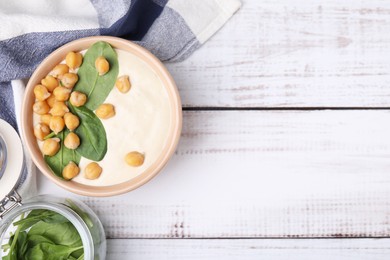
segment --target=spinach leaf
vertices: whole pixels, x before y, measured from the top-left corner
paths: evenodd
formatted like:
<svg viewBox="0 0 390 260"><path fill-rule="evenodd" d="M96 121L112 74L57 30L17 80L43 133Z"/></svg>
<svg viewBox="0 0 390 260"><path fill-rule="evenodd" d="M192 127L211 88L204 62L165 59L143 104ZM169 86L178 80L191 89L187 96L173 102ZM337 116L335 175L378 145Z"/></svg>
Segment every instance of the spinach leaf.
<svg viewBox="0 0 390 260"><path fill-rule="evenodd" d="M39 222L30 228L28 235L40 235L48 239L54 243L54 244L72 247L78 247L82 245L81 237L78 233L77 229L73 225L73 224L69 222L63 223L57 223L55 224L43 222Z"/></svg>
<svg viewBox="0 0 390 260"><path fill-rule="evenodd" d="M102 104L107 97L114 86L119 72L119 67L117 55L114 49L107 42L99 41L92 45L84 55L83 62L78 71L79 79L74 89L75 90L84 93L89 97L85 106L91 110L95 110L98 106ZM100 56L104 56L110 64L110 70L104 75L100 76L95 68L95 61Z"/></svg>
<svg viewBox="0 0 390 260"><path fill-rule="evenodd" d="M27 232L23 231L24 232L20 232L17 241L17 258L20 259L24 259L25 254L26 254L28 248L27 237Z"/></svg>
<svg viewBox="0 0 390 260"><path fill-rule="evenodd" d="M105 129L99 118L89 109L84 106L80 107L74 107L69 105L71 111L78 116L80 120L80 124L75 132L79 137L81 141L80 146L75 150L79 155L94 161L99 161L103 159L107 151L107 139Z"/></svg>
<svg viewBox="0 0 390 260"><path fill-rule="evenodd" d="M75 258L73 259L78 259L82 257L83 257L84 253L84 249L82 248L78 250L71 253L71 257Z"/></svg>
<svg viewBox="0 0 390 260"><path fill-rule="evenodd" d="M62 172L65 166L71 161L72 161L78 165L81 158L79 154L74 150L69 149L65 147L64 142L64 140L66 136L69 132L70 131L66 129L57 134L56 137L60 138L61 142L61 146L59 151L53 156L44 156L45 161L56 176L63 178L62 176Z"/></svg>
<svg viewBox="0 0 390 260"><path fill-rule="evenodd" d="M72 223L61 215L53 211L40 209L42 210L32 210L24 219L24 212L21 216L21 219L13 224L18 227L14 233L10 238L7 244L1 246L5 252L8 251L8 255L2 257L2 260L26 260L43 259L47 260L70 259L83 259L84 252L81 238L77 230Z"/></svg>
<svg viewBox="0 0 390 260"><path fill-rule="evenodd" d="M41 235L34 235L28 234L27 237L27 244L29 249L32 248L41 243L52 243L53 245L53 241L52 241L45 237Z"/></svg>
<svg viewBox="0 0 390 260"><path fill-rule="evenodd" d="M31 211L26 218L25 218L13 223L14 226L21 226L21 230L23 230L27 229L36 223L40 221L43 221L49 223L60 223L69 222L66 218L59 214L53 211L47 210L37 210L37 209Z"/></svg>
<svg viewBox="0 0 390 260"><path fill-rule="evenodd" d="M17 260L17 251L18 243L17 243L19 235L21 232L21 227L18 227L15 232L10 238L8 242L9 248L9 252L7 256L3 257L3 260ZM25 218L24 217L24 213L21 214L21 219Z"/></svg>
<svg viewBox="0 0 390 260"><path fill-rule="evenodd" d="M45 210L32 210L25 218L21 219L20 220L13 223L14 226L19 226L21 230L24 230L30 227L39 221L44 218L49 214L50 214L49 211Z"/></svg>
<svg viewBox="0 0 390 260"><path fill-rule="evenodd" d="M71 253L78 250L82 248L82 246L80 247L71 247L59 245L56 245L48 243L40 243L29 250L27 254L27 258L31 260L39 260L43 259L48 260L57 260L68 259Z"/></svg>

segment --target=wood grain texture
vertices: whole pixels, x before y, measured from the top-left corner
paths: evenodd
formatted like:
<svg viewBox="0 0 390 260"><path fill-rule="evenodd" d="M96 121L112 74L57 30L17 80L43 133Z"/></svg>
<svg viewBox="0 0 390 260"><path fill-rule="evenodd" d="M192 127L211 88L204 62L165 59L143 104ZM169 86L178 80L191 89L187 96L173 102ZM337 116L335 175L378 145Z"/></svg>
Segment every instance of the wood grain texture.
<svg viewBox="0 0 390 260"><path fill-rule="evenodd" d="M176 153L166 168L148 184L128 194L111 198L83 198L100 216L109 238L205 238L240 237L390 237L390 137L390 124L383 123L390 119L390 111L324 111L241 111L185 112L182 138ZM40 192L73 196L49 183L40 176Z"/></svg>
<svg viewBox="0 0 390 260"><path fill-rule="evenodd" d="M285 260L297 259L302 260L327 260L331 259L336 260L387 260L390 253L390 239L330 239L314 240L308 239L300 240L296 239L280 240L256 239L244 240L240 239L214 240L203 239L199 240L189 239L174 240L168 239L134 239L130 240L125 239L121 240L108 240L108 255L107 260L127 259L138 260L144 259L153 260L183 260L181 259L192 260L198 259L207 260L213 260L218 259L231 260L242 259L249 260L251 259L256 260L260 259Z"/></svg>
<svg viewBox="0 0 390 260"><path fill-rule="evenodd" d="M217 34L187 60L181 63L167 64L177 82L184 106L191 107L351 107L365 107L390 106L390 6L390 2L385 0L356 1L352 0L309 1L303 0L243 0L243 7Z"/></svg>

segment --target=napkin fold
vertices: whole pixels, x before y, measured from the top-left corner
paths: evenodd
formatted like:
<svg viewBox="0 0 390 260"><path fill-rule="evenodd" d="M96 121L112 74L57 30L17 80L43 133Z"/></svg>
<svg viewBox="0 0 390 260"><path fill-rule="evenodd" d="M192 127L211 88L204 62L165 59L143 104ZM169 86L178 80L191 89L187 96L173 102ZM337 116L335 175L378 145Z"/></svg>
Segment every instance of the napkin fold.
<svg viewBox="0 0 390 260"><path fill-rule="evenodd" d="M229 18L239 9L241 4L239 0L199 0L195 1L181 0L114 0L110 1L96 0L40 0L30 1L16 0L10 1L0 0L0 23L3 27L0 31L0 117L8 122L20 132L24 129L18 129L21 104L24 88L24 79L28 78L43 59L53 51L64 44L76 39L89 36L104 35L116 36L131 40L143 46L149 50L163 61L170 62L181 61L190 55L226 23ZM30 196L34 189L34 167L30 160L26 158L27 169L23 177L24 182L20 189L25 197Z"/></svg>

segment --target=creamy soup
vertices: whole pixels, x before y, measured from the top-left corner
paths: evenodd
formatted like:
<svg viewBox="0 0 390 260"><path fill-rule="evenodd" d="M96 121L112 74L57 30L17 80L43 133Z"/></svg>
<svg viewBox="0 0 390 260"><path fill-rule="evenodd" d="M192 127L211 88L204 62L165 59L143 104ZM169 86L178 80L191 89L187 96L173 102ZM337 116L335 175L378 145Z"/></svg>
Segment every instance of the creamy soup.
<svg viewBox="0 0 390 260"><path fill-rule="evenodd" d="M104 169L99 178L92 180L84 178L84 170L87 164L93 161L82 157L79 164L80 172L72 181L92 186L107 186L121 183L130 180L143 172L157 160L166 144L171 120L169 100L168 94L162 82L150 66L135 55L121 50L116 49L119 63L119 76L128 75L131 83L131 87L130 91L126 93L122 93L114 87L107 98L104 103L114 104L116 115L108 119L101 119L107 135L108 148L104 158L97 163ZM145 155L145 160L142 166L136 167L129 166L124 159L126 154L132 151L137 151ZM34 115L34 125L39 122L39 116ZM38 141L40 147L43 143Z"/></svg>

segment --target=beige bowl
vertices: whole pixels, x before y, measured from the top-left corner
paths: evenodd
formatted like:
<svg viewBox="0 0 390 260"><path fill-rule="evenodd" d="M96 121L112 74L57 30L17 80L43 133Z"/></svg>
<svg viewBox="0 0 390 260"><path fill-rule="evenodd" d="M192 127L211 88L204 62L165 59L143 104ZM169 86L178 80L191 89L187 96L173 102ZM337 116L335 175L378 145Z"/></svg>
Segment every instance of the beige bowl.
<svg viewBox="0 0 390 260"><path fill-rule="evenodd" d="M32 75L27 85L23 102L22 113L22 135L28 151L34 162L43 174L56 184L70 191L81 195L90 196L112 196L128 192L144 184L154 177L166 164L174 152L178 143L180 135L182 123L181 102L174 80L163 64L152 54L144 48L129 41L113 37L98 36L80 39L69 43L61 47L52 53L40 64ZM40 82L40 80L46 76L54 66L64 60L67 53L71 51L81 51L87 49L96 41L105 41L111 44L115 48L129 52L137 56L151 67L155 71L165 87L169 97L171 116L171 122L166 144L157 160L148 168L143 172L131 180L115 185L98 187L81 184L71 181L65 181L55 176L45 162L42 155L33 132L33 116L32 107L35 100L33 90L34 86Z"/></svg>

